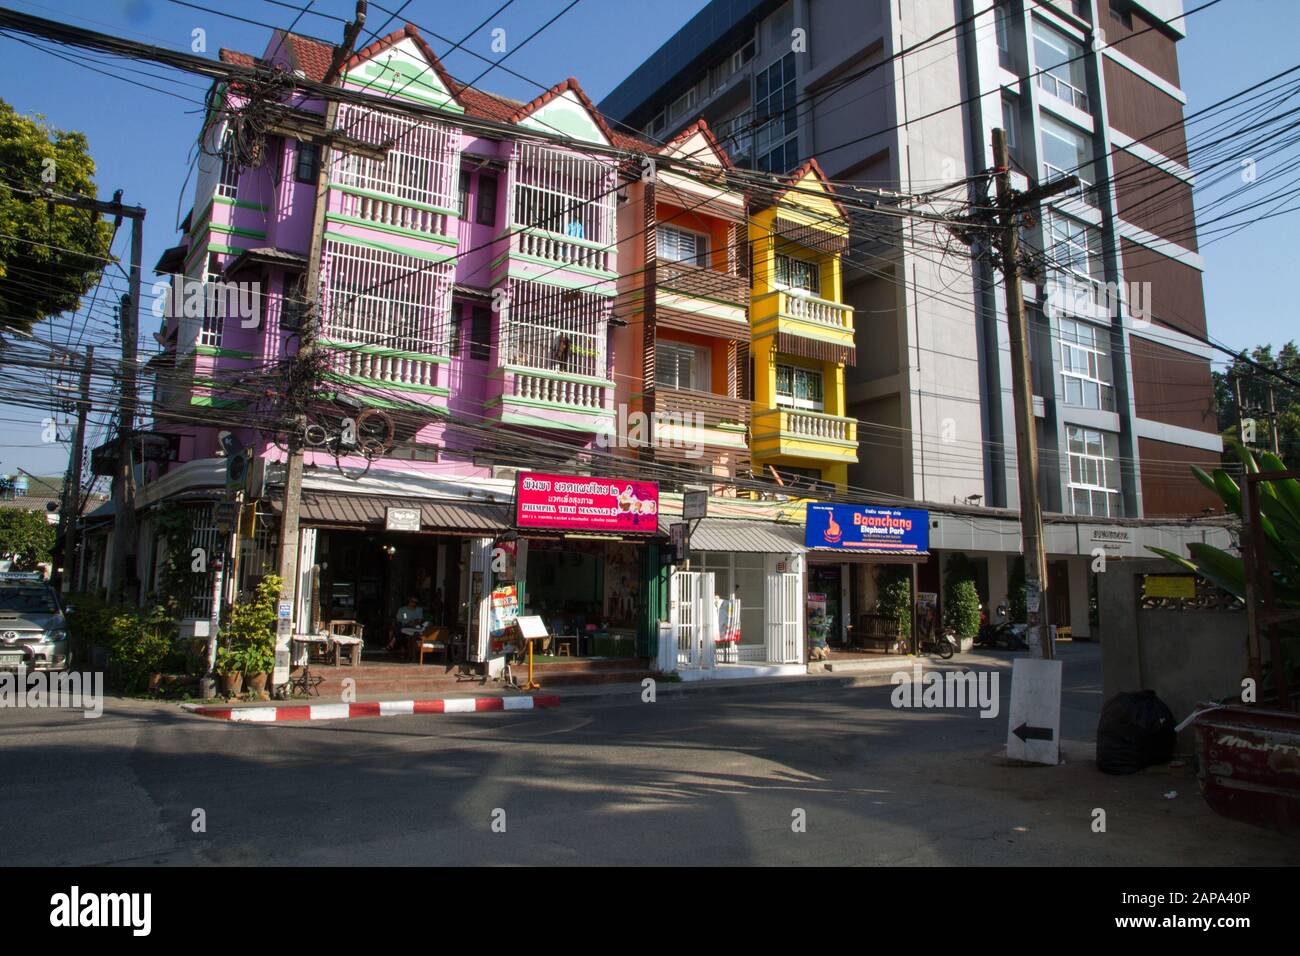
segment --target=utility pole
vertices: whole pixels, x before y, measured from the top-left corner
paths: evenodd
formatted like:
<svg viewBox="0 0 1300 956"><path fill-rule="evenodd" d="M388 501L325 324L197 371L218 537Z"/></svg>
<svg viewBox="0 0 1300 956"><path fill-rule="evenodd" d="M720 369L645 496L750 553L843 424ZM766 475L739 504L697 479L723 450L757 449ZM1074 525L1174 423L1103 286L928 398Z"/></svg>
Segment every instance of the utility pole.
<svg viewBox="0 0 1300 956"><path fill-rule="evenodd" d="M90 406L89 395L91 370L94 360L94 346L89 344L81 372L77 419L64 488L61 514L63 522L63 564L62 593L70 593L76 574L76 525L80 510L80 487L87 416Z"/></svg>
<svg viewBox="0 0 1300 956"><path fill-rule="evenodd" d="M128 294L123 296L121 313L122 369L120 381L118 446L117 464L112 479L112 497L114 509L114 527L109 568L108 591L111 599L120 599L137 536L135 516L135 493L132 460L133 431L136 412L138 313L141 306L141 286L144 207L122 205L122 190L116 191L113 200L108 202L87 197L62 195L48 189L41 191L40 197L49 203L87 210L100 215L112 215L117 220L129 217L132 227Z"/></svg>
<svg viewBox="0 0 1300 956"><path fill-rule="evenodd" d="M338 101L331 98L326 105L324 141L318 143L314 220L307 266L306 299L297 358L299 364L306 365L315 349L314 341L319 306L320 272L323 249L325 217L328 200L328 172L332 145L329 138L335 131ZM281 602L292 602L295 596L298 570L299 522L304 462L304 434L307 422L304 410L297 407L289 440L280 535L279 575L282 583ZM326 86L336 82L365 21L367 0L357 0L355 19L346 25L342 44L336 48L334 57L323 79ZM277 641L277 673L281 670L279 658L288 648L288 635L280 635Z"/></svg>
<svg viewBox="0 0 1300 956"><path fill-rule="evenodd" d="M1049 593L1039 485L1038 453L1027 326L1021 280L1019 231L1023 214L1041 200L1079 185L1077 176L1069 176L1021 193L1011 188L1010 159L1005 130L998 128L992 134L997 200L997 226L1000 233L999 265L1002 272L1006 297L1018 466L1019 509L1026 574L1026 586L1031 628L1037 628L1039 655L1045 659L1053 659L1054 653L1048 629Z"/></svg>

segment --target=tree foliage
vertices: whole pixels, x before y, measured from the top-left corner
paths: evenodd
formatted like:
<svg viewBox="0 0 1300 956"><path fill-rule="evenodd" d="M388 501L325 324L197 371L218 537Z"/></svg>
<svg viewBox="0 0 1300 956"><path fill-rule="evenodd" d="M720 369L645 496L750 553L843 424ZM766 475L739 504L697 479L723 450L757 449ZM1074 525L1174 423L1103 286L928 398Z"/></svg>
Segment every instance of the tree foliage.
<svg viewBox="0 0 1300 956"><path fill-rule="evenodd" d="M1268 393L1271 385L1274 393L1274 403L1278 416L1279 456L1289 469L1300 469L1300 390L1279 379L1260 371L1239 357L1235 359L1227 371L1214 373L1220 432L1227 438L1240 442L1242 437L1239 427L1239 419L1252 419L1255 423L1255 440L1252 446L1257 449L1272 449L1271 425L1268 418ZM1251 351L1250 357L1261 365L1284 373L1294 379L1300 380L1300 349L1294 341L1288 341L1275 354L1272 345L1259 346ZM1239 416L1233 376L1240 378L1243 410ZM1236 455L1225 449L1224 462L1234 462Z"/></svg>
<svg viewBox="0 0 1300 956"><path fill-rule="evenodd" d="M74 309L98 279L109 251L112 227L96 213L50 202L18 191L50 188L62 195L96 196L95 169L84 133L54 129L39 116L21 116L6 102L0 99L0 329L28 330L36 322Z"/></svg>
<svg viewBox="0 0 1300 956"><path fill-rule="evenodd" d="M51 561L51 551L56 541L57 527L48 522L45 511L13 509L0 510L0 557L13 558L13 571L35 571L40 563Z"/></svg>

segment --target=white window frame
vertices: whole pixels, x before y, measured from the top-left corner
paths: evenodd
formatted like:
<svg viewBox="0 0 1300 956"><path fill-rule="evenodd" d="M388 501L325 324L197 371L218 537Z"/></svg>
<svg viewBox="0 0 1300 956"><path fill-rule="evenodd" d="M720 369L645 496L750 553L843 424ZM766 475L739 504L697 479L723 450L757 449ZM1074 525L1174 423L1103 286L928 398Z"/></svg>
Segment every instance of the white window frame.
<svg viewBox="0 0 1300 956"><path fill-rule="evenodd" d="M1104 279L1103 239L1101 230L1082 221L1050 209L1045 212L1043 226L1046 249L1049 255L1070 272L1091 282L1100 282ZM1064 247L1065 255L1057 254L1058 247ZM1080 265L1085 263L1087 268L1080 270Z"/></svg>
<svg viewBox="0 0 1300 956"><path fill-rule="evenodd" d="M799 290L814 296L821 297L821 267L819 261L806 259L786 253L775 253L773 284L775 288L787 290ZM781 263L783 259L791 263L796 263L811 268L811 274L815 279L815 288L810 288L781 280ZM786 274L787 278L791 278L792 272L787 269Z"/></svg>
<svg viewBox="0 0 1300 956"><path fill-rule="evenodd" d="M1066 405L1114 412L1113 370L1110 351L1106 344L1107 330L1079 319L1062 317L1059 321L1059 332L1064 401ZM1070 397L1071 382L1075 382L1079 395L1079 401L1072 401ZM1089 393L1097 395L1095 404L1088 401Z"/></svg>
<svg viewBox="0 0 1300 956"><path fill-rule="evenodd" d="M1079 79L1071 73L1069 78L1064 78L1052 71L1064 68L1068 73L1075 64L1083 64L1079 58L1086 52L1081 44L1066 36L1036 17L1033 25L1034 70L1037 75L1037 83L1043 90L1081 110L1088 111L1088 92L1074 84L1073 80ZM1039 60L1037 44L1041 42L1061 55L1065 63L1046 68Z"/></svg>
<svg viewBox="0 0 1300 956"><path fill-rule="evenodd" d="M1075 425L1066 425L1066 434L1068 461L1068 483L1070 513L1098 517L1121 517L1123 509L1119 475L1118 436L1112 433ZM1089 503L1088 510L1079 509L1075 492L1085 493ZM1076 443L1081 447L1076 451Z"/></svg>
<svg viewBox="0 0 1300 956"><path fill-rule="evenodd" d="M824 411L825 389L824 375L821 370L791 363L778 363L776 367L775 388L775 401L778 406L782 406L820 412ZM820 399L800 398L795 394L800 390L795 387L795 381L800 374L816 379L817 383L816 391L821 397ZM782 394L780 390L781 373L784 368L790 370L791 390L788 394Z"/></svg>
<svg viewBox="0 0 1300 956"><path fill-rule="evenodd" d="M656 385L661 387L702 392L711 392L711 352L706 348L683 342L668 340L659 340L655 342L656 354ZM688 358L690 362L690 383L682 384L680 377L680 365L673 363L678 374L674 375L675 383L660 380L661 370L668 364L660 360L670 354L674 354L679 359Z"/></svg>
<svg viewBox="0 0 1300 956"><path fill-rule="evenodd" d="M707 233L675 226L661 224L656 227L656 249L658 257L670 261L707 268L709 261L709 237ZM665 254L667 249L672 248L675 253L681 251L682 242L687 236L691 239L694 249L693 255L689 258ZM664 241L671 237L672 242Z"/></svg>
<svg viewBox="0 0 1300 956"><path fill-rule="evenodd" d="M1094 191L1095 175L1093 171L1093 148L1090 134L1083 130L1044 114L1041 116L1043 181L1050 182L1071 174L1078 175L1082 188L1081 198L1090 205L1095 205ZM1048 162L1046 158L1049 138L1064 144L1075 154L1076 160L1070 167L1063 168ZM1078 150L1079 140L1083 142L1083 151ZM1076 159L1081 153L1086 157L1080 161ZM1069 136L1077 136L1078 140L1070 141Z"/></svg>

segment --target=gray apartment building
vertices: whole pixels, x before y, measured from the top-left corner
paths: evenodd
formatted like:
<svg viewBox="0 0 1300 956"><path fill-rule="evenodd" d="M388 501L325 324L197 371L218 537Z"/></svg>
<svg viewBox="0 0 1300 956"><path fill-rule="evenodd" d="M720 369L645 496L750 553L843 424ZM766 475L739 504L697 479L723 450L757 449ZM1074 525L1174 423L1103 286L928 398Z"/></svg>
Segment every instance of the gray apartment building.
<svg viewBox="0 0 1300 956"><path fill-rule="evenodd" d="M1042 273L1026 284L1045 510L1100 519L1199 515L1216 502L1190 475L1189 464L1213 465L1221 449L1216 420L1204 308L1177 54L1185 29L1179 0L713 0L599 104L608 116L664 142L702 115L739 166L782 173L815 156L832 181L928 198L936 212L985 198L983 173L992 166L991 134L995 126L1008 129L1018 188L1077 171L1084 187L1050 201L1023 234L1028 247L1043 252ZM1005 302L998 276L940 225L859 211L844 268L845 300L856 309L856 364L846 370L847 413L859 420L859 460L848 479L858 489L944 505L959 503L1014 508L1018 502Z"/></svg>

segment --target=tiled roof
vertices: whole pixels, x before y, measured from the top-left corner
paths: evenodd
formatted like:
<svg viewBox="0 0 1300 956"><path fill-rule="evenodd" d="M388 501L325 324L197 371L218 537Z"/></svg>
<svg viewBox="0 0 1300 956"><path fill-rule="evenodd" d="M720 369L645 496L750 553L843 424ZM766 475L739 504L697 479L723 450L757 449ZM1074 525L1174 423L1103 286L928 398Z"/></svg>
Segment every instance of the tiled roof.
<svg viewBox="0 0 1300 956"><path fill-rule="evenodd" d="M294 63L305 75L310 80L317 82L323 81L334 54L334 48L331 44L312 38L293 33L284 33L285 44L289 49Z"/></svg>
<svg viewBox="0 0 1300 956"><path fill-rule="evenodd" d="M243 52L224 48L219 49L219 59L223 62L245 67L252 68L257 65L257 59L249 54Z"/></svg>
<svg viewBox="0 0 1300 956"><path fill-rule="evenodd" d="M684 142L697 132L703 135L707 142L721 160L725 168L736 168L725 150L721 147L704 118L700 117L696 122L682 130L678 135L658 149L659 152L665 152L674 146Z"/></svg>

